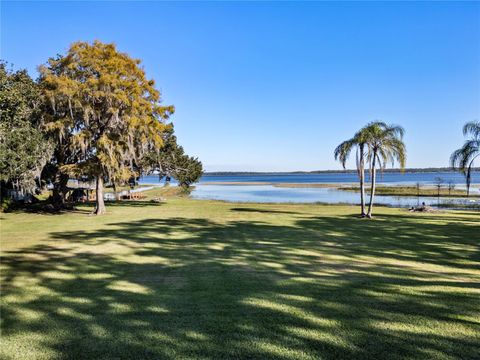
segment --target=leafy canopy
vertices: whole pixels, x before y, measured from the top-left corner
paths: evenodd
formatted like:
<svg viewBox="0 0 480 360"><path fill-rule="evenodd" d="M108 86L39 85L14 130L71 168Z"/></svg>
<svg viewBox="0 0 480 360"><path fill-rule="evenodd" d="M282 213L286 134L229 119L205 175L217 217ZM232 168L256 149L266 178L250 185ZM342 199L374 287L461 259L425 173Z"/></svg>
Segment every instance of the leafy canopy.
<svg viewBox="0 0 480 360"><path fill-rule="evenodd" d="M401 126L395 125L387 125L386 123L379 121L375 121L370 123L362 129L363 133L363 136L368 148L367 156L370 166L374 166L375 162L382 170L385 169L388 163L394 164L396 160L403 172L406 162L406 148L403 139L405 131Z"/></svg>
<svg viewBox="0 0 480 360"><path fill-rule="evenodd" d="M32 190L35 186L35 179L39 177L41 170L51 154L52 148L38 128L40 116L40 94L37 84L33 81L25 70L13 72L8 70L5 63L0 63L0 180L9 187L19 190Z"/></svg>
<svg viewBox="0 0 480 360"><path fill-rule="evenodd" d="M480 121L472 121L466 123L463 128L463 132L464 136L469 136L462 147L454 151L451 156L450 161L452 167L457 168L465 175L467 188L467 194L469 194L474 163L476 159L480 157Z"/></svg>
<svg viewBox="0 0 480 360"><path fill-rule="evenodd" d="M44 128L59 142L73 152L75 160L61 165L60 170L75 176L86 175L94 177L105 177L112 181L125 181L135 174L135 166L150 146L159 149L163 146L162 134L168 126L165 122L174 111L174 106L161 106L161 94L155 87L154 81L147 79L144 70L139 65L141 60L133 59L124 53L118 52L114 44L106 44L96 41L91 44L86 42L79 42L72 44L66 55L48 59L47 65L40 67L42 90L51 107L44 120Z"/></svg>
<svg viewBox="0 0 480 360"><path fill-rule="evenodd" d="M165 132L164 145L159 151L150 151L144 158L143 167L145 171L150 173L157 172L161 178L167 176L173 176L179 183L179 185L187 189L194 183L198 181L203 173L203 167L201 162L196 158L185 154L183 147L178 145L173 126L172 126Z"/></svg>
<svg viewBox="0 0 480 360"><path fill-rule="evenodd" d="M181 155L177 157L175 169L173 175L178 182L181 187L188 189L191 185L199 180L203 173L203 167L201 162L196 158L183 153L183 149L180 145L180 149L182 153Z"/></svg>

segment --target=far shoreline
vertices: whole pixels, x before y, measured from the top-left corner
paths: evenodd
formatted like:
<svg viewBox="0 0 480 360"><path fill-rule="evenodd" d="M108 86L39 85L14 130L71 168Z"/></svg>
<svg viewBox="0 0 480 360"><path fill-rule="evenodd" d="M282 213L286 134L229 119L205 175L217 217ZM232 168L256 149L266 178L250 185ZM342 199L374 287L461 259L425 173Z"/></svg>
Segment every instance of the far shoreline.
<svg viewBox="0 0 480 360"><path fill-rule="evenodd" d="M212 185L235 186L269 186L289 188L337 188L345 186L353 186L356 182L332 183L298 183L276 182L248 181L211 181L209 182L200 182L199 185Z"/></svg>
<svg viewBox="0 0 480 360"><path fill-rule="evenodd" d="M269 185L277 187L302 188L332 188L353 187L358 185L358 181L346 182L319 183L311 182L300 183L257 181L207 181L203 182L199 182L198 185L219 185L236 186L256 186ZM416 185L412 183L387 183L377 182L377 186L382 187L388 186L389 187L413 187ZM432 184L421 184L421 188L436 188L436 185ZM473 187L480 187L480 183L475 183L470 185ZM458 185L457 183L456 188L464 189L464 185ZM445 187L446 183L441 185ZM365 187L369 187L368 183Z"/></svg>
<svg viewBox="0 0 480 360"><path fill-rule="evenodd" d="M218 171L204 172L203 176L241 176L264 175L296 175L329 174L350 174L359 172L355 169L336 169L338 170L333 170L293 171L244 171ZM435 168L407 168L403 170L396 168L388 168L383 170L383 173L454 173L459 171L448 167L439 167ZM476 167L471 170L475 173L480 171L480 167Z"/></svg>

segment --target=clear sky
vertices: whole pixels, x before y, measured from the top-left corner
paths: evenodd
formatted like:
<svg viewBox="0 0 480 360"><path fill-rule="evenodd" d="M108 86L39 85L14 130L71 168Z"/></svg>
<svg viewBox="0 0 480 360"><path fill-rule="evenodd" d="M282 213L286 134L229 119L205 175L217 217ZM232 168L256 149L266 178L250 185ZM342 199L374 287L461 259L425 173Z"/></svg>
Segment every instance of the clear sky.
<svg viewBox="0 0 480 360"><path fill-rule="evenodd" d="M335 146L369 121L379 119L406 127L407 167L447 166L450 153L464 142L460 127L467 121L480 119L480 2L356 2L352 3L224 2L169 3L165 2L13 2L1 1L1 58L13 64L15 68L26 68L36 77L36 66L57 54L65 52L71 42L81 40L115 42L120 50L141 59L148 76L155 79L166 104L175 104L176 112L172 119L180 142L190 154L199 156L208 171L223 170L285 171L294 170L339 169L332 156Z"/></svg>

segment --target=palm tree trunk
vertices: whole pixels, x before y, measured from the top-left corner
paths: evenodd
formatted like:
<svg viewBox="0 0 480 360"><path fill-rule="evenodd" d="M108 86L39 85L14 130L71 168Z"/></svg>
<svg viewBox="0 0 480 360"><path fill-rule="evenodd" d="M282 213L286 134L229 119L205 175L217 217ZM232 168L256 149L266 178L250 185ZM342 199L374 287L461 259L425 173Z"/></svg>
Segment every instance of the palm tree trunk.
<svg viewBox="0 0 480 360"><path fill-rule="evenodd" d="M364 146L362 143L360 146L360 158L359 162L360 182L361 202L361 216L364 217L366 216L365 207L365 185L364 156Z"/></svg>
<svg viewBox="0 0 480 360"><path fill-rule="evenodd" d="M471 176L470 167L467 171L466 178L467 195L466 193L467 199L469 196L471 181Z"/></svg>
<svg viewBox="0 0 480 360"><path fill-rule="evenodd" d="M104 214L107 212L106 211L103 194L103 178L101 175L97 177L96 182L96 203L95 214L98 215Z"/></svg>
<svg viewBox="0 0 480 360"><path fill-rule="evenodd" d="M377 154L375 150L373 154L372 167L372 172L371 177L372 175L371 184L371 191L369 205L367 217L372 219L372 211L374 198L376 183L376 160Z"/></svg>

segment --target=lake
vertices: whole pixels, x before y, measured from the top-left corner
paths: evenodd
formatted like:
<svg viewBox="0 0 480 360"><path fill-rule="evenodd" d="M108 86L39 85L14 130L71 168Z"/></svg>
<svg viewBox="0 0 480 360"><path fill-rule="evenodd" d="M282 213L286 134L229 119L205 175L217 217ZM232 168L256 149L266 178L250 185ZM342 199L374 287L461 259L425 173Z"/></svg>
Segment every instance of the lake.
<svg viewBox="0 0 480 360"><path fill-rule="evenodd" d="M329 183L336 184L358 182L358 178L356 173L339 173L303 174L263 174L241 175L204 175L201 179L199 183L210 182L257 182L280 183ZM442 178L445 183L452 181L456 184L464 186L465 182L464 176L458 172L436 172L414 173L387 172L383 174L379 173L377 177L377 182L381 184L401 184L405 185L412 184L419 182L423 184L434 184L436 176ZM141 183L150 184L159 183L158 176L152 175L141 177ZM368 173L366 176L368 181ZM476 173L474 176L474 183Z"/></svg>
<svg viewBox="0 0 480 360"><path fill-rule="evenodd" d="M332 204L342 203L349 204L358 204L360 201L359 193L347 191L338 190L334 188L287 188L277 187L270 185L206 185L198 184L192 193L192 198L203 199L209 199L236 202L253 202L276 203L290 202L295 203L313 203L318 202ZM436 206L439 203L437 197L401 197L377 195L374 200L375 204L379 204L403 207L410 207L424 202L428 205ZM447 204L453 207L457 204L464 204L471 201L455 198L440 198L440 204ZM478 200L473 200L473 203L478 203Z"/></svg>
<svg viewBox="0 0 480 360"><path fill-rule="evenodd" d="M236 185L214 184L227 182L248 183L258 182L273 183L325 183L330 184L357 183L358 179L356 173L323 173L321 174L272 174L262 175L258 174L248 175L204 175L192 193L192 198L203 199L210 199L237 202L269 202L276 203L283 202L306 203L318 202L332 204L339 203L358 204L360 200L358 193L339 190L332 188L292 188L276 187L272 185ZM398 173L379 174L377 183L388 185L411 185L419 182L423 185L431 185L435 183L435 177L441 177L446 184L450 181L454 182L457 188L465 188L463 174L452 172L408 173ZM377 195L374 203L394 206L409 207L424 202L428 205L437 205L439 200L435 197L407 197L385 196ZM158 176L144 176L139 183L148 184L159 184ZM440 198L440 203L447 204L464 204L468 200L458 199ZM478 188L471 190L478 192ZM478 199L473 201L478 204Z"/></svg>

